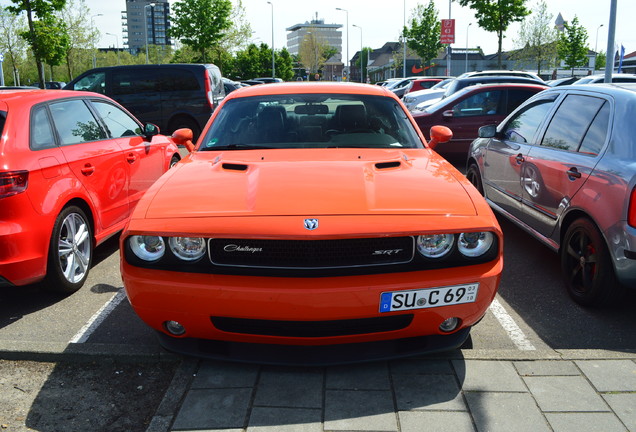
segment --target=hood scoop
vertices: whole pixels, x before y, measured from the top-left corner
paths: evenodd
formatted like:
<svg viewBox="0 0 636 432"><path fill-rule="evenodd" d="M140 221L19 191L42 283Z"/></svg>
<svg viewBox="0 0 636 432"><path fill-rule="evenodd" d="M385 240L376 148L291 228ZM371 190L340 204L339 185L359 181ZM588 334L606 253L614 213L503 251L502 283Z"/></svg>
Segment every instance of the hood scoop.
<svg viewBox="0 0 636 432"><path fill-rule="evenodd" d="M400 161L392 161L390 162L384 162L376 163L375 166L376 169L381 170L387 169L398 168L402 165Z"/></svg>
<svg viewBox="0 0 636 432"><path fill-rule="evenodd" d="M242 172L247 171L249 165L245 164L233 163L222 163L222 169L230 171L237 171Z"/></svg>

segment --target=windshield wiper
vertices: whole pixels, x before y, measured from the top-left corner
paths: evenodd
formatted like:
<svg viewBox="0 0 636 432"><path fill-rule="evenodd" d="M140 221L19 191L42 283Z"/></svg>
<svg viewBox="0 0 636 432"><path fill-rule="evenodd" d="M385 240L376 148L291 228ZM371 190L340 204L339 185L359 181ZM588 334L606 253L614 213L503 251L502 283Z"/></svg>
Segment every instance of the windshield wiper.
<svg viewBox="0 0 636 432"><path fill-rule="evenodd" d="M230 150L241 150L264 149L274 149L278 147L275 147L258 145L240 144L231 144L223 146L213 146L209 147L205 146L201 146L203 151L209 151Z"/></svg>

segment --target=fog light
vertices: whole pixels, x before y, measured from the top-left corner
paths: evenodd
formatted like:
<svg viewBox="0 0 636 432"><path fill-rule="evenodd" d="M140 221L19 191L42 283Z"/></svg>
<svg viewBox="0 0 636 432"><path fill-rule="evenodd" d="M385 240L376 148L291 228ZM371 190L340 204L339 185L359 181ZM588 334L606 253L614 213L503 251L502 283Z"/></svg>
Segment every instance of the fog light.
<svg viewBox="0 0 636 432"><path fill-rule="evenodd" d="M163 323L164 328L171 334L175 336L179 336L185 334L186 331L184 327L179 323L175 321L167 321Z"/></svg>
<svg viewBox="0 0 636 432"><path fill-rule="evenodd" d="M460 323L460 319L456 317L452 317L445 320L445 321L440 324L439 329L444 332L449 332L453 331L458 327Z"/></svg>

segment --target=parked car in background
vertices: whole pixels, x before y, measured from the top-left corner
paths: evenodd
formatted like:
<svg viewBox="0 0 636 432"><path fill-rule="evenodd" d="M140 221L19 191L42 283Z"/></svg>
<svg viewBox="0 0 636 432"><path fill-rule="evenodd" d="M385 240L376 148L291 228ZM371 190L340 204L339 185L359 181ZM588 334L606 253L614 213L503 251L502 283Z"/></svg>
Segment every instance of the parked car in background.
<svg viewBox="0 0 636 432"><path fill-rule="evenodd" d="M573 300L584 306L597 306L618 301L627 287L636 289L636 157L634 113L636 109L636 84L598 84L555 87L545 91L528 100L497 127L488 125L480 130L480 138L472 143L468 159L467 177L484 195L494 209L520 226L559 254L565 286Z"/></svg>
<svg viewBox="0 0 636 432"><path fill-rule="evenodd" d="M255 81L259 81L263 83L280 83L284 81L280 78L268 77L260 77L258 78L254 78L251 80Z"/></svg>
<svg viewBox="0 0 636 432"><path fill-rule="evenodd" d="M132 210L145 191L166 171L180 160L178 148L171 139L158 134L158 128L151 124L143 125L119 105L105 96L93 93L58 90L2 90L0 94L0 127L3 138L0 142L0 274L0 287L19 286L44 280L44 288L66 293L74 292L82 286L88 276L95 246L121 231L130 216Z"/></svg>
<svg viewBox="0 0 636 432"><path fill-rule="evenodd" d="M445 89L454 78L449 78L441 81L436 84L429 89L420 90L408 93L403 96L402 100L408 110L412 112L417 109L418 106L424 102L435 99L440 99L445 92Z"/></svg>
<svg viewBox="0 0 636 432"><path fill-rule="evenodd" d="M636 83L636 74L620 74L616 73L611 75L611 79L612 83ZM603 74L599 74L597 75L592 75L581 78L574 82L574 84L593 84L604 83L605 75Z"/></svg>
<svg viewBox="0 0 636 432"><path fill-rule="evenodd" d="M63 89L66 84L65 82L57 81L48 81L46 82L45 83L45 89ZM40 88L40 84L38 83L34 83L33 86L39 88Z"/></svg>
<svg viewBox="0 0 636 432"><path fill-rule="evenodd" d="M441 78L419 78L411 81L411 85L405 93L407 94L413 92L421 90L429 89L444 80Z"/></svg>
<svg viewBox="0 0 636 432"><path fill-rule="evenodd" d="M573 84L575 82L581 78L577 76L571 76L569 77L561 78L553 80L547 81L546 80L546 85L553 87L567 85Z"/></svg>
<svg viewBox="0 0 636 432"><path fill-rule="evenodd" d="M534 84L490 84L488 85L473 85L462 89L447 98L443 99L422 111L412 112L413 116L424 136L428 138L430 128L434 125L441 124L450 128L453 132L453 138L449 142L438 145L435 150L446 158L465 161L470 144L478 135L478 131L480 127L488 124L495 125L502 121L505 117L527 99L548 87L544 85Z"/></svg>
<svg viewBox="0 0 636 432"><path fill-rule="evenodd" d="M411 79L407 78L402 78L396 79L387 80L387 83L383 86L390 90L394 93L400 98L407 92L411 85Z"/></svg>
<svg viewBox="0 0 636 432"><path fill-rule="evenodd" d="M117 101L142 121L155 124L166 133L171 133L180 128L190 128L196 138L218 104L225 96L224 86L219 68L212 64L162 64L160 65L134 65L105 67L88 70L70 82L64 89L91 91L107 95Z"/></svg>
<svg viewBox="0 0 636 432"><path fill-rule="evenodd" d="M482 77L486 76L513 76L533 79L540 82L545 83L537 74L531 72L514 70L487 70L483 71L475 71L467 72L457 77L460 78Z"/></svg>
<svg viewBox="0 0 636 432"><path fill-rule="evenodd" d="M460 347L472 327L483 317L496 293L502 269L502 235L495 216L474 187L454 167L430 149L436 142L427 143L397 97L379 86L343 83L287 83L249 87L230 94L216 112L193 152L156 183L138 205L121 238L121 266L126 293L136 314L159 333L161 343L169 350L210 357L239 359L246 361L318 364L371 360ZM451 133L446 127L433 130L433 140L446 141ZM177 137L190 147L188 134Z"/></svg>
<svg viewBox="0 0 636 432"><path fill-rule="evenodd" d="M233 91L243 87L243 85L239 82L234 81L224 77L222 79L223 82L225 95L229 94Z"/></svg>

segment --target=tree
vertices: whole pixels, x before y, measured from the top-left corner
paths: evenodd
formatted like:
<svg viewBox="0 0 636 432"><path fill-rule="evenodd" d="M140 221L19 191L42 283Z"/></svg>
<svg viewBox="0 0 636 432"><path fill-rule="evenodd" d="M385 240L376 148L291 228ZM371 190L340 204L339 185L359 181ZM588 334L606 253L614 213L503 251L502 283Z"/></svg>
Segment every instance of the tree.
<svg viewBox="0 0 636 432"><path fill-rule="evenodd" d="M558 42L558 52L559 58L563 60L566 66L572 69L572 75L574 75L574 68L587 65L588 61L587 56L588 51L587 44L587 32L585 28L579 24L578 18L575 16L571 23L564 23L564 32L560 34Z"/></svg>
<svg viewBox="0 0 636 432"><path fill-rule="evenodd" d="M326 55L329 48L316 34L315 32L308 32L304 37L300 44L299 51L299 61L306 69L312 73L319 73L319 72L327 59Z"/></svg>
<svg viewBox="0 0 636 432"><path fill-rule="evenodd" d="M366 82L366 78L368 77L368 73L367 66L369 62L370 55L373 51L373 49L369 47L364 47L359 55L354 65L360 69L361 73L362 82Z"/></svg>
<svg viewBox="0 0 636 432"><path fill-rule="evenodd" d="M62 21L53 15L48 15L33 22L33 30L31 31L22 33L22 35L31 46L36 59L39 59L51 67L51 77L53 80L53 66L57 66L61 64L67 54L69 46L69 39L67 27ZM45 80L43 72L40 76L40 86L43 88Z"/></svg>
<svg viewBox="0 0 636 432"><path fill-rule="evenodd" d="M179 40L184 44L199 52L201 62L207 62L206 48L217 48L233 24L230 19L232 11L232 4L230 0L179 0L172 5L173 10L169 35Z"/></svg>
<svg viewBox="0 0 636 432"><path fill-rule="evenodd" d="M407 47L414 51L428 67L431 61L438 56L443 47L440 41L440 29L441 25L438 17L438 13L432 0L429 0L429 4L425 7L419 4L412 14L410 28L405 27L403 30L403 36L407 41Z"/></svg>
<svg viewBox="0 0 636 432"><path fill-rule="evenodd" d="M515 60L526 64L535 62L538 73L539 75L543 67L547 68L553 66L557 55L557 46L558 34L553 23L553 15L547 11L547 4L542 0L533 9L533 13L529 18L522 21L518 36L516 43L520 49L514 55Z"/></svg>
<svg viewBox="0 0 636 432"><path fill-rule="evenodd" d="M293 64L293 60L291 55L286 48L282 48L276 55L275 63L276 65L276 72L278 76L285 81L293 80L294 75Z"/></svg>
<svg viewBox="0 0 636 432"><path fill-rule="evenodd" d="M26 41L18 35L25 31L26 25L23 13L17 17L0 6L0 50L6 54L5 62L10 64L13 74L13 85L19 85L19 68L24 60L24 55L26 48Z"/></svg>
<svg viewBox="0 0 636 432"><path fill-rule="evenodd" d="M58 45L54 41L56 34L48 34L42 30L49 24L39 25L40 32L36 34L36 22L34 19L34 15L38 17L38 21L45 20L55 12L62 10L65 4L66 0L10 0L15 6L8 6L5 8L16 16L25 11L29 29L21 34L29 44L34 55L36 62L40 85L43 89L45 84L44 71L42 65L43 59L43 55L46 55L46 48L41 45L47 44L54 48ZM39 37L44 37L46 42L40 41Z"/></svg>
<svg viewBox="0 0 636 432"><path fill-rule="evenodd" d="M596 57L595 66L595 70L603 70L605 69L607 57L605 52L601 51L602 52L597 53Z"/></svg>
<svg viewBox="0 0 636 432"><path fill-rule="evenodd" d="M501 58L503 37L505 32L510 24L520 21L531 12L525 6L525 0L459 0L460 6L467 6L474 10L478 25L486 31L497 33L498 39L498 69L502 68Z"/></svg>
<svg viewBox="0 0 636 432"><path fill-rule="evenodd" d="M83 69L90 64L91 56L91 51L93 54L98 41L100 33L90 20L90 9L86 4L85 0L68 0L68 2L59 14L60 19L64 22L68 30L69 42L68 49L65 57L68 76L69 80L73 80L76 69Z"/></svg>

